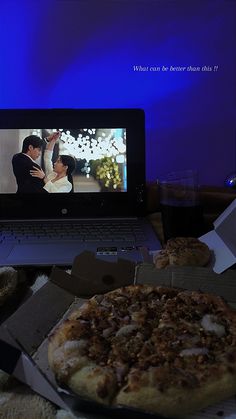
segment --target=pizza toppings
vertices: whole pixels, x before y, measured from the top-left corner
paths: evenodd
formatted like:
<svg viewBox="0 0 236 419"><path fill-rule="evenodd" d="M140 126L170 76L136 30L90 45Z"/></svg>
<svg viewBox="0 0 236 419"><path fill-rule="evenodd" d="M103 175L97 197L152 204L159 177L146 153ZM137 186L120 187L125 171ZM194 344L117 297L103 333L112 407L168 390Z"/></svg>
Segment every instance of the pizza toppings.
<svg viewBox="0 0 236 419"><path fill-rule="evenodd" d="M195 347L197 348L192 348L184 349L180 352L180 356L184 356L201 355L205 355L209 353L207 352L209 352L207 348Z"/></svg>
<svg viewBox="0 0 236 419"><path fill-rule="evenodd" d="M217 317L213 315L209 314L206 314L203 318L201 322L202 327L207 331L216 333L218 337L221 337L225 335L226 333L225 328L222 324L218 324L217 321Z"/></svg>
<svg viewBox="0 0 236 419"><path fill-rule="evenodd" d="M125 325L120 328L116 333L116 337L123 336L129 336L133 332L137 330L138 326L134 324L130 324L132 325Z"/></svg>
<svg viewBox="0 0 236 419"><path fill-rule="evenodd" d="M211 377L217 377L224 373L235 374L236 368L236 333L236 315L221 298L195 291L187 291L171 288L138 285L122 288L100 296L95 296L62 324L51 338L49 349L49 362L59 381L73 383L73 389L83 394L83 384L77 386L76 381L87 380L94 384L94 391L88 389L86 394L99 401L106 403L117 400L121 403L135 405L135 402L125 399L131 395L138 394L148 387L149 393L158 392L167 397L175 388L179 391L190 388L197 391L207 385ZM92 373L86 374L86 380L83 372L86 365L91 366ZM231 385L230 389L236 391L236 380L234 376L235 386ZM101 380L97 379L97 374L102 376ZM148 402L143 401L144 408ZM113 387L108 387L112 381Z"/></svg>

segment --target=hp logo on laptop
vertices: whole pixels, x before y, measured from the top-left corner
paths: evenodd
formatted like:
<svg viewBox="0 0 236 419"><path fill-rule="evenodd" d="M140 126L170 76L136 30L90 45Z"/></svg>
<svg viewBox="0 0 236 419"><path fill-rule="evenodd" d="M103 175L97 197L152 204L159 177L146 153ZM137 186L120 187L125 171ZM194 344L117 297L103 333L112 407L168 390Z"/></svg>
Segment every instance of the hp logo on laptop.
<svg viewBox="0 0 236 419"><path fill-rule="evenodd" d="M68 211L66 208L62 208L61 213L64 215L66 215Z"/></svg>

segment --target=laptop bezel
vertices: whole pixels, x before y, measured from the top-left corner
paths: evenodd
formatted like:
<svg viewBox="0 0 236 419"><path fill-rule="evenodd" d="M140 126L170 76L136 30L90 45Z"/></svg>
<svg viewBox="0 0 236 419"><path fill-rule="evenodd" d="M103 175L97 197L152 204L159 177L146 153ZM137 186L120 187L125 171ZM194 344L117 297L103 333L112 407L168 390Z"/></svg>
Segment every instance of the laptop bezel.
<svg viewBox="0 0 236 419"><path fill-rule="evenodd" d="M127 142L127 192L112 192L80 193L66 194L62 193L56 194L23 194L9 193L0 195L0 219L66 219L86 217L97 217L110 216L116 217L145 215L145 117L143 109L61 109L0 109L0 129L48 128L59 126L65 126L73 128L126 128Z"/></svg>

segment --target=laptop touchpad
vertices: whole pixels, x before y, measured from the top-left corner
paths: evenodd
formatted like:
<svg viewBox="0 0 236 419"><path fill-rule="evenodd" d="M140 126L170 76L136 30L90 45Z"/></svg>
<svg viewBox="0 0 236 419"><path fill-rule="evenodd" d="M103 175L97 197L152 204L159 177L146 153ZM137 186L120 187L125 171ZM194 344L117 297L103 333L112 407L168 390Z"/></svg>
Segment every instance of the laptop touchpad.
<svg viewBox="0 0 236 419"><path fill-rule="evenodd" d="M7 263L13 263L24 264L27 260L27 264L32 263L37 263L42 264L47 263L60 263L67 260L73 261L73 258L79 254L81 250L77 244L57 244L27 244L15 245L11 252L7 258Z"/></svg>

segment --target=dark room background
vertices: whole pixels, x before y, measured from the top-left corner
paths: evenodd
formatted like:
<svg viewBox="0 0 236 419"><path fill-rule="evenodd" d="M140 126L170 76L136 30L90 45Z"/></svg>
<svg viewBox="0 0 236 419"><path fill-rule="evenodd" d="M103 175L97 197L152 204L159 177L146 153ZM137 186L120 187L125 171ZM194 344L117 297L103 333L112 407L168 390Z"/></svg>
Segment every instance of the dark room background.
<svg viewBox="0 0 236 419"><path fill-rule="evenodd" d="M146 114L146 166L147 180L152 181L168 171L193 168L199 170L199 184L223 186L225 177L236 170L236 0L44 0L1 0L0 7L0 108L34 108L63 107L94 108L136 107L143 108Z"/></svg>

